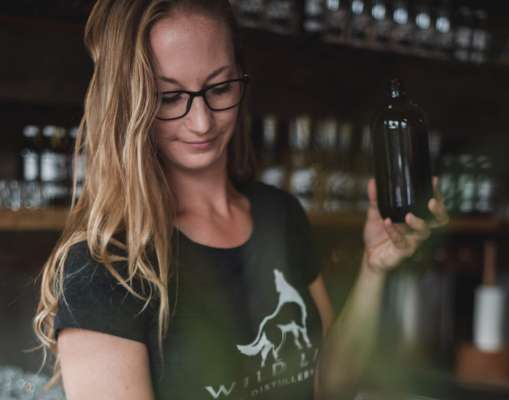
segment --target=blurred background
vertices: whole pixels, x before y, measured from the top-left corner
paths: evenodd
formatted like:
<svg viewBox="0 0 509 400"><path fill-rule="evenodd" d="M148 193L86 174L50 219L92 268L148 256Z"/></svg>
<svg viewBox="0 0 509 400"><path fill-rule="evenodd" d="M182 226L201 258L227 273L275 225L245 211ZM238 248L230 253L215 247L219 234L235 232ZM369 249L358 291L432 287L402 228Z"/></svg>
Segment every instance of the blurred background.
<svg viewBox="0 0 509 400"><path fill-rule="evenodd" d="M452 218L450 225L437 232L411 260L391 274L386 287L378 349L384 368L374 367L371 383L375 389L388 388L403 375L388 371L387 356L395 370L416 371L418 382L443 382L443 386L483 391L477 398L499 398L509 386L508 314L509 266L509 203L507 150L509 146L509 16L501 0L233 0L232 4L241 24L248 68L251 78L246 121L259 159L258 179L296 194L307 210L314 229L327 286L337 311L341 309L356 277L362 251L362 230L367 206L366 181L372 174L369 122L384 100L385 85L394 76L404 81L409 96L426 112L433 172L440 177L440 187ZM19 0L0 3L0 119L3 125L0 141L0 369L12 371L0 376L0 398L16 398L14 391L24 387L23 396L34 395L19 376L35 373L43 360L40 353L23 352L37 344L30 325L37 304L38 275L62 228L70 201L70 179L73 168L78 168L78 189L86 174L86 154L81 154L73 167L71 154L87 86L93 67L82 41L85 20L94 2L90 0ZM402 383L429 394L431 384L419 385L413 375Z"/></svg>

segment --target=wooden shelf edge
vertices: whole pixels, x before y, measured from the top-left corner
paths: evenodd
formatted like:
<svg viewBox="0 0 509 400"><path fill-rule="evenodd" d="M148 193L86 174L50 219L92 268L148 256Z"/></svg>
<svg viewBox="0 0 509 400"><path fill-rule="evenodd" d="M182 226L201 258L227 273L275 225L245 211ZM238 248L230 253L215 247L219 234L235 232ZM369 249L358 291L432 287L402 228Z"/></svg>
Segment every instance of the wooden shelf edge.
<svg viewBox="0 0 509 400"><path fill-rule="evenodd" d="M53 230L62 230L68 213L68 208L47 208L45 209L24 209L16 211L6 210L0 210L0 231L30 231Z"/></svg>
<svg viewBox="0 0 509 400"><path fill-rule="evenodd" d="M501 218L489 216L468 216L464 217L454 217L446 227L439 229L443 233L466 234L493 234L506 232L509 233L509 221ZM338 214L332 214L316 212L311 212L308 214L312 224L317 227L322 228L336 229L355 230L359 230L363 228L365 220L365 214L358 212Z"/></svg>
<svg viewBox="0 0 509 400"><path fill-rule="evenodd" d="M28 231L59 230L63 229L68 213L68 208L47 208L45 209L24 209L16 211L6 210L0 209L0 231ZM486 234L509 233L509 221L495 217L461 217L453 218L447 227L441 229L444 233L467 234ZM345 230L362 230L365 220L365 214L360 212L344 213L338 214L315 212L309 212L308 214L310 221L314 227L319 228Z"/></svg>

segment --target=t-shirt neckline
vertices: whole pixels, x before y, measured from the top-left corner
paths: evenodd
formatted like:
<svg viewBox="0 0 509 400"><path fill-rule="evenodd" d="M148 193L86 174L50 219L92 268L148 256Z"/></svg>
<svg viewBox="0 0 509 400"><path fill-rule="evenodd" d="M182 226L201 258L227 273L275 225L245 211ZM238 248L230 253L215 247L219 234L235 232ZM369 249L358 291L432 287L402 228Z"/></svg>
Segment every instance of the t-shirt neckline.
<svg viewBox="0 0 509 400"><path fill-rule="evenodd" d="M193 246L201 248L209 251L220 252L238 252L250 246L253 241L257 231L257 225L255 209L256 202L253 199L253 195L251 190L251 185L247 184L245 185L240 185L236 186L237 190L247 198L250 204L249 210L252 224L251 232L247 240L243 243L237 246L231 247L222 247L210 246L196 241L187 236L186 234L175 226L174 228L177 238L181 238Z"/></svg>

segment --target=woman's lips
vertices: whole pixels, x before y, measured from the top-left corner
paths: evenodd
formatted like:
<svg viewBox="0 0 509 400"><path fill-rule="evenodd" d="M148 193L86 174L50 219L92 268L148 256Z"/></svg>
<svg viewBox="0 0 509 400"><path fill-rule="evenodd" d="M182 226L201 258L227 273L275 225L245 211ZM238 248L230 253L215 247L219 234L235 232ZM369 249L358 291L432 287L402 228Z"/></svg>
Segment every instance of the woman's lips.
<svg viewBox="0 0 509 400"><path fill-rule="evenodd" d="M213 138L205 141L188 142L184 141L182 142L184 143L195 149L206 149L211 146L212 142L217 138Z"/></svg>

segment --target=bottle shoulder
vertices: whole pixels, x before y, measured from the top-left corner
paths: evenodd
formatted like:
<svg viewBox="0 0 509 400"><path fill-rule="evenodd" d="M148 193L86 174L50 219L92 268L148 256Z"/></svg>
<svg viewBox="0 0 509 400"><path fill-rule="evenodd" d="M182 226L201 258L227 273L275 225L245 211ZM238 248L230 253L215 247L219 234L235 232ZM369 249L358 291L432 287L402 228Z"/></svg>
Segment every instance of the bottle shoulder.
<svg viewBox="0 0 509 400"><path fill-rule="evenodd" d="M373 123L377 124L384 121L393 120L400 121L405 120L411 124L422 124L426 125L426 116L424 112L417 104L410 102L392 102L384 105L375 116Z"/></svg>

